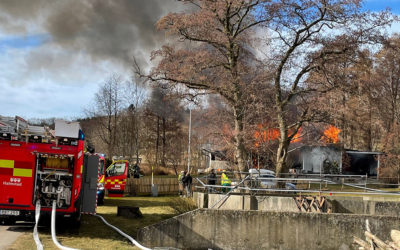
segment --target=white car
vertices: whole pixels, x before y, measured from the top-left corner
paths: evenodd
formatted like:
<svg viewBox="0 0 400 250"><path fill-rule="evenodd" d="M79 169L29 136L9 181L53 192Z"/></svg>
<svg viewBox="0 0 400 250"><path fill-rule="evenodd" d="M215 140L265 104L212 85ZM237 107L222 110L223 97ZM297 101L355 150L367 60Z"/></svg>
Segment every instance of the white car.
<svg viewBox="0 0 400 250"><path fill-rule="evenodd" d="M271 179L274 178L275 178L275 172L270 170L262 169L256 169L252 168L254 169L249 169L250 177L253 180L260 186L264 188L271 188L275 187L277 183L276 180ZM269 178L267 179L262 179L264 178Z"/></svg>
<svg viewBox="0 0 400 250"><path fill-rule="evenodd" d="M277 182L275 174L275 172L270 170L264 169L256 169L252 168L254 169L249 169L250 177L253 182L252 181L253 186L257 187L268 188L276 188L277 186ZM285 188L289 190L294 190L296 189L296 185L292 183L285 183Z"/></svg>

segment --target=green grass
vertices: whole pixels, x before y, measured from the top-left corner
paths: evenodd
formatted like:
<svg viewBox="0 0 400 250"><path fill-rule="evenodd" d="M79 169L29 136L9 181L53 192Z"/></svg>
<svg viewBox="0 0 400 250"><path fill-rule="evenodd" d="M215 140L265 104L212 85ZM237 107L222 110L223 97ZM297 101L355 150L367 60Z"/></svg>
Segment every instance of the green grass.
<svg viewBox="0 0 400 250"><path fill-rule="evenodd" d="M124 197L122 198L105 198L105 206L100 206L97 210L98 214L102 216L111 224L119 228L126 233L136 239L137 232L141 228L158 222L195 208L191 201L176 197ZM60 243L65 246L82 249L132 249L132 244L126 239L104 224L99 218L89 215L83 215L81 226L79 229L68 228L61 225L57 233L57 238ZM143 218L132 219L116 216L117 212L117 206L138 206L143 215ZM10 249L20 250L24 249L37 249L33 239L31 231L25 233L12 245ZM57 249L52 241L49 227L43 227L39 229L39 236L45 249Z"/></svg>

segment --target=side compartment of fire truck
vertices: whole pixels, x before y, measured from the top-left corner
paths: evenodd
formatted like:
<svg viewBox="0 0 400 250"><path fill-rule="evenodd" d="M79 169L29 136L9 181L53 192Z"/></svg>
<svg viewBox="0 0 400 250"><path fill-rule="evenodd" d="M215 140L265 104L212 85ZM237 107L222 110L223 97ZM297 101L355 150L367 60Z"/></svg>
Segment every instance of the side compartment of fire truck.
<svg viewBox="0 0 400 250"><path fill-rule="evenodd" d="M51 207L53 199L57 201L57 208L66 209L70 207L72 194L73 184L74 167L75 162L74 155L66 155L48 154L36 153L36 168L35 191L33 200L40 200L41 206L44 207Z"/></svg>

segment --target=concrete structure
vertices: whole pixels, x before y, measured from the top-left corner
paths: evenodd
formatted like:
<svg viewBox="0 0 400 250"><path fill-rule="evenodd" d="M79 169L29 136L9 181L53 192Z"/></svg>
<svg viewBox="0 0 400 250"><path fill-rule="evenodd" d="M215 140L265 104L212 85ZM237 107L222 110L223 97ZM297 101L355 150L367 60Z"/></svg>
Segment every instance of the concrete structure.
<svg viewBox="0 0 400 250"><path fill-rule="evenodd" d="M244 208L244 196L240 195L229 195L227 198L225 195L219 194L209 194L208 197L208 208L222 209L227 210L243 210Z"/></svg>
<svg viewBox="0 0 400 250"><path fill-rule="evenodd" d="M255 196L235 194L231 195L227 197L223 194L203 194L203 200L199 200L199 198L196 198L195 201L199 208L211 208L214 206L215 209L228 210L249 210L272 211L299 212L299 210L297 206L292 197L265 196ZM194 197L202 196L196 193L194 193ZM208 206L204 206L204 201L207 201Z"/></svg>
<svg viewBox="0 0 400 250"><path fill-rule="evenodd" d="M353 241L353 235L364 239L365 222L368 218L372 232L384 241L389 239L391 229L400 229L400 217L341 214L309 213L287 212L241 211L205 209L199 209L142 229L138 233L138 240L148 247L173 247L187 249L278 249L349 249Z"/></svg>
<svg viewBox="0 0 400 250"><path fill-rule="evenodd" d="M391 199L379 197L336 197L334 198L329 198L328 201L332 207L332 211L336 213L343 213L360 214L375 215L400 216L400 203L398 199L397 200L393 198Z"/></svg>
<svg viewBox="0 0 400 250"><path fill-rule="evenodd" d="M193 200L199 209L200 208L207 208L208 206L208 195L206 193L198 192L193 192Z"/></svg>
<svg viewBox="0 0 400 250"><path fill-rule="evenodd" d="M292 212L300 212L293 197L269 196L255 196L235 194L231 195L225 200L223 194L210 194L194 192L193 197L199 208L212 208L213 205L217 203L214 207L215 209L226 210L250 210L269 211ZM400 202L399 198L365 197L327 197L328 205L332 213L343 213L358 214L377 215L398 216L400 213Z"/></svg>
<svg viewBox="0 0 400 250"><path fill-rule="evenodd" d="M257 206L259 211L273 211L292 212L299 212L299 210L293 198L291 197L266 196L256 196L255 198L257 202Z"/></svg>

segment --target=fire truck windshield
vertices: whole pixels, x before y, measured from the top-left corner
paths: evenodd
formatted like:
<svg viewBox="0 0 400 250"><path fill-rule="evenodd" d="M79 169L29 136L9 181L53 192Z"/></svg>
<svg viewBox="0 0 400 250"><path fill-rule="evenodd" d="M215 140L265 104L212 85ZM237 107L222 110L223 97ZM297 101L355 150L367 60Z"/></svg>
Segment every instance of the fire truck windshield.
<svg viewBox="0 0 400 250"><path fill-rule="evenodd" d="M114 164L110 166L107 170L107 176L114 176L123 175L125 171L126 164L124 163L114 163Z"/></svg>

